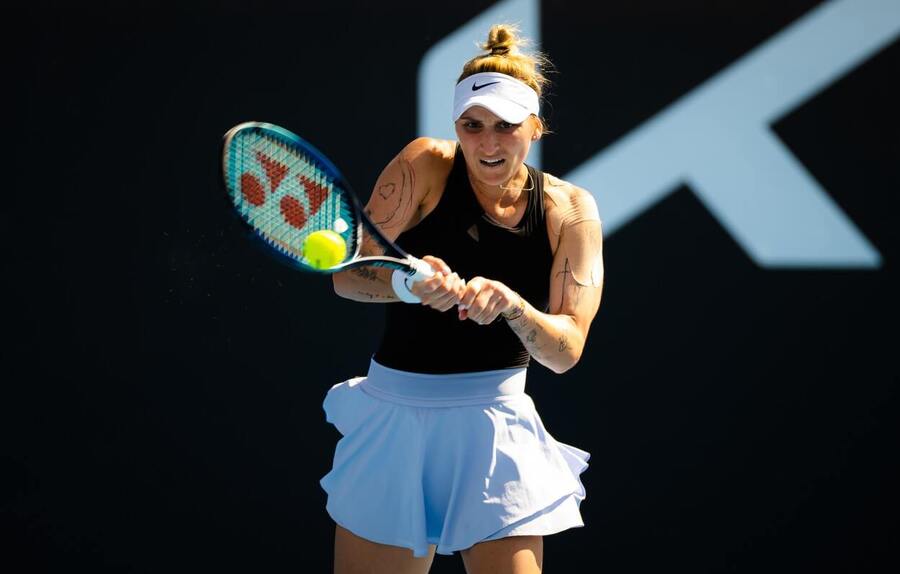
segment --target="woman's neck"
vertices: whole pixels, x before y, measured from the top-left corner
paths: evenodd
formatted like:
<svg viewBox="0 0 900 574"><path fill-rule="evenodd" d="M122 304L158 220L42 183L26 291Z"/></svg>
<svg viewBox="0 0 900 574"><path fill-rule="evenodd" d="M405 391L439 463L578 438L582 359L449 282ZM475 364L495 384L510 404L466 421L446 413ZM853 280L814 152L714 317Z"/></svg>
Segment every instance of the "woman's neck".
<svg viewBox="0 0 900 574"><path fill-rule="evenodd" d="M476 181L469 175L469 181L478 202L487 216L499 223L506 225L513 225L520 220L528 201L528 192L533 189L534 183L526 167L523 164L518 173L514 176L504 185L487 185Z"/></svg>

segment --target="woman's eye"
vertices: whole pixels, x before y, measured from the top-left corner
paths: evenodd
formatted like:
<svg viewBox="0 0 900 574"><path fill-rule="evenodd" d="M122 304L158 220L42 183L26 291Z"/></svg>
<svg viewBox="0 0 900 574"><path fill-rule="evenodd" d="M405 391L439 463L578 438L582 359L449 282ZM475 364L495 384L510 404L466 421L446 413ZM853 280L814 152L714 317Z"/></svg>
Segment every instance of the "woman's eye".
<svg viewBox="0 0 900 574"><path fill-rule="evenodd" d="M465 122L463 125L464 128L471 130L477 129L481 127L480 123L474 122Z"/></svg>
<svg viewBox="0 0 900 574"><path fill-rule="evenodd" d="M513 124L508 122L502 121L496 124L498 131L508 132L513 131L520 125L518 124Z"/></svg>

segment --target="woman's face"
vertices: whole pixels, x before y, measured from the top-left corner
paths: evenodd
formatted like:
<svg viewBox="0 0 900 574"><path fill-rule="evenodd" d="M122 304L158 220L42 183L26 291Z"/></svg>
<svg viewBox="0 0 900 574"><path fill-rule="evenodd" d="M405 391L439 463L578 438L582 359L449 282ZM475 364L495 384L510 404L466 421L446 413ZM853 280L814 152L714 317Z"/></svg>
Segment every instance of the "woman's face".
<svg viewBox="0 0 900 574"><path fill-rule="evenodd" d="M519 171L526 158L533 141L539 139L541 132L540 121L532 115L520 124L510 124L488 110L479 106L474 106L465 111L455 124L456 133L466 161L470 177L485 185L494 186L507 184Z"/></svg>

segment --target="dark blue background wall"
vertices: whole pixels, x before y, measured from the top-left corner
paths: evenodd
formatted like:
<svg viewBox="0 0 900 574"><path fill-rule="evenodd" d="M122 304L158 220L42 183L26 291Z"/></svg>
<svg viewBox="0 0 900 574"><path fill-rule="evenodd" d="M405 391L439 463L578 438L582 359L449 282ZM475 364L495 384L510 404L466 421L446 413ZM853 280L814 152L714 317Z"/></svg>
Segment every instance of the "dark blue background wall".
<svg viewBox="0 0 900 574"><path fill-rule="evenodd" d="M250 118L271 121L303 134L332 157L364 196L383 165L416 134L416 78L426 49L490 6L488 2L382 4L336 0L328 2L234 2L168 10L146 3L30 3L25 16L5 23L20 33L4 83L16 99L7 116L10 143L2 220L5 296L2 397L1 570L22 559L22 572L326 572L330 567L332 529L317 480L328 470L337 434L324 420L320 402L330 385L363 371L380 334L381 309L336 298L328 280L281 268L248 243L222 203L217 171L220 136L232 125ZM877 249L882 265L869 269L765 268L753 262L686 185L606 238L606 292L580 365L560 377L535 364L528 387L553 435L593 453L583 512L588 527L546 539L548 572L881 572L898 566L898 493L897 224L900 43L894 42L773 125L775 133ZM821 3L817 2L644 1L627 3L544 2L541 12L541 44L557 65L542 167L562 176ZM462 571L456 557L437 559L434 572Z"/></svg>

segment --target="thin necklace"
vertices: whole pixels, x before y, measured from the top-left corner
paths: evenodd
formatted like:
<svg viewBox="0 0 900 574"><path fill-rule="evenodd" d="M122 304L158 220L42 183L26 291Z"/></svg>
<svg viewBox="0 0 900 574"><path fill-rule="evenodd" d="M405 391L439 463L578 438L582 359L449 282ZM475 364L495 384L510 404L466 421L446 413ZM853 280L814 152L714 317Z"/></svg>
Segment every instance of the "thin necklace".
<svg viewBox="0 0 900 574"><path fill-rule="evenodd" d="M531 170L527 170L527 176L530 183L530 187L526 188L523 187L520 191L532 191L535 187L535 183L530 171ZM505 187L502 185L498 185L499 188L506 191L514 188L509 187Z"/></svg>
<svg viewBox="0 0 900 574"><path fill-rule="evenodd" d="M487 212L483 212L483 218L495 225L502 228L513 231L516 231L517 228L515 227L508 226L498 221L491 216ZM535 188L535 182L529 169L527 173L529 179L531 183L530 187L521 189L522 192L529 192ZM500 188L506 190L512 188L506 188L501 185Z"/></svg>

